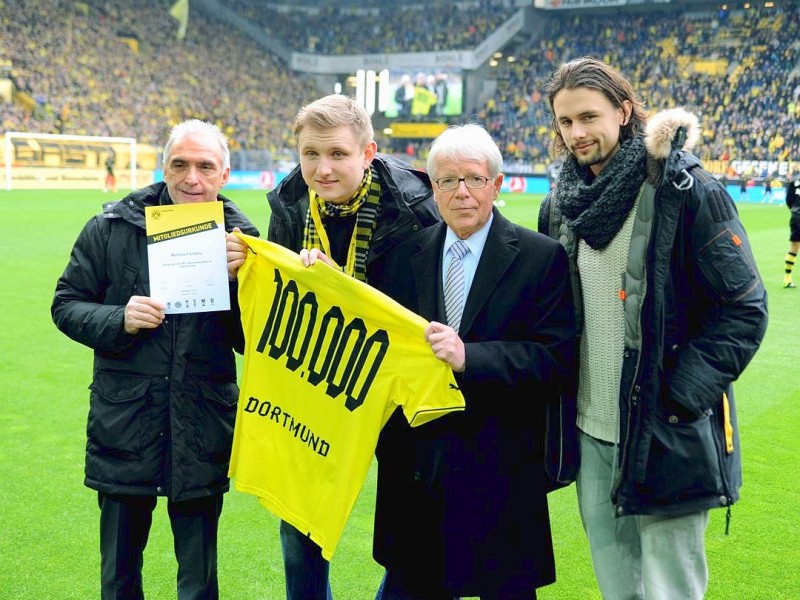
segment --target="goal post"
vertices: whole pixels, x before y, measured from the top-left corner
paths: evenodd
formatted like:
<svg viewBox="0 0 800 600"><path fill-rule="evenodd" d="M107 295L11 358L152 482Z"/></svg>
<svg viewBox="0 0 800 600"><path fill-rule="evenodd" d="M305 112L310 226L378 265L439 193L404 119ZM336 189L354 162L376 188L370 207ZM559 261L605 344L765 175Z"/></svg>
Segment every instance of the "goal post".
<svg viewBox="0 0 800 600"><path fill-rule="evenodd" d="M106 187L107 159L113 156L114 189L137 189L137 168L139 161L136 138L27 133L10 131L5 133L3 149L5 168L6 190L19 189L102 189Z"/></svg>

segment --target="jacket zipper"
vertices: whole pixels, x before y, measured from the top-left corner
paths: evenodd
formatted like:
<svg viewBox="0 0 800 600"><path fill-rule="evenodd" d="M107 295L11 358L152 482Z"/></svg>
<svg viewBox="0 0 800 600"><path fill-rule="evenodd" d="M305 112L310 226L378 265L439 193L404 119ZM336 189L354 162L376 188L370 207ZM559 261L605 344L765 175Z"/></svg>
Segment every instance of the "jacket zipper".
<svg viewBox="0 0 800 600"><path fill-rule="evenodd" d="M616 476L612 492L612 497L615 505L619 487L621 483L623 470L626 466L627 453L630 437L632 418L633 413L638 404L638 399L641 386L637 383L641 360L642 353L641 348L638 353L632 381L631 389L628 392L628 401L629 407L625 429L625 435L624 439L620 439L620 454ZM621 275L621 284L619 296L623 303L627 300L626 273L624 270ZM630 356L630 350L625 350L623 357L626 359ZM640 316L640 331L641 329L641 314Z"/></svg>
<svg viewBox="0 0 800 600"><path fill-rule="evenodd" d="M633 383L628 393L628 399L629 407L625 430L625 435L624 439L620 440L620 454L617 472L612 492L612 500L616 503L619 487L621 483L623 473L623 469L627 469L627 452L629 444L632 418L633 412L637 408L639 393L641 389L637 382L641 359L641 352L639 352L634 371ZM626 350L624 354L624 359L629 357L630 351ZM620 507L616 507L619 513Z"/></svg>

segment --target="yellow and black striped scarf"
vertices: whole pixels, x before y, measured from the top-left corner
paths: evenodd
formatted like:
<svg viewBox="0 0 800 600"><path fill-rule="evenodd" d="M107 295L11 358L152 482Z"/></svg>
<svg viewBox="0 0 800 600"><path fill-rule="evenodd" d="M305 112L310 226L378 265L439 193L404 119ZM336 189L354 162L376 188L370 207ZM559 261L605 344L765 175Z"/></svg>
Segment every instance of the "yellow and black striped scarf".
<svg viewBox="0 0 800 600"><path fill-rule="evenodd" d="M323 251L333 262L328 237L322 222L322 217L346 217L356 214L356 222L348 251L347 262L344 268L338 265L343 271L361 281L366 282L366 261L373 232L375 228L381 192L380 184L371 167L366 170L362 182L352 198L345 203L340 205L325 202L309 187L310 202L305 224L303 247L309 249L316 248Z"/></svg>

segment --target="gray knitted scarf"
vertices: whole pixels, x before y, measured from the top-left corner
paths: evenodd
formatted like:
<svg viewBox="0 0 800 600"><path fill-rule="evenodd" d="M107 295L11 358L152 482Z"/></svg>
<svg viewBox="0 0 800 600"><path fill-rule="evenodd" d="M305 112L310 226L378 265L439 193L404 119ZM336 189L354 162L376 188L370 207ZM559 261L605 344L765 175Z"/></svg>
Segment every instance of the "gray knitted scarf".
<svg viewBox="0 0 800 600"><path fill-rule="evenodd" d="M558 177L555 197L556 205L562 214L567 225L593 249L600 250L606 247L620 230L634 204L646 174L646 151L642 137L634 137L622 144L617 152L596 178L592 179L592 174L588 167L580 166L574 156L570 154L565 160Z"/></svg>

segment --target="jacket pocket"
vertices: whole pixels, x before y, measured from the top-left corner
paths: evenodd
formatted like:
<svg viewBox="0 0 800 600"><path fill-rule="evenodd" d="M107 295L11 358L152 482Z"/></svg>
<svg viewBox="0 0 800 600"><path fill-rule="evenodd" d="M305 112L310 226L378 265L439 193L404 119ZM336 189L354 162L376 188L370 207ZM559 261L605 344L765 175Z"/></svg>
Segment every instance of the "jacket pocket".
<svg viewBox="0 0 800 600"><path fill-rule="evenodd" d="M148 427L148 401L151 382L150 378L113 373L97 373L90 387L90 410L87 427L87 434L89 447L100 453L115 455L121 458L131 458L140 453L148 441L148 437L158 433L151 431L153 427Z"/></svg>
<svg viewBox="0 0 800 600"><path fill-rule="evenodd" d="M709 413L705 413L698 418L685 420L676 418L675 414L660 412L655 420L644 482L642 482L640 490L649 503L655 505L672 503L710 495L722 495L724 491L723 482L713 429L715 421Z"/></svg>
<svg viewBox="0 0 800 600"><path fill-rule="evenodd" d="M736 301L752 289L759 279L755 268L746 252L742 249L743 241L733 230L725 229L705 245L699 252L699 265L705 278L711 285L723 302L731 303Z"/></svg>
<svg viewBox="0 0 800 600"><path fill-rule="evenodd" d="M196 409L194 413L195 425L192 444L204 460L214 463L227 464L230 458L233 434L239 391L238 385L232 382L226 383L210 383L199 381L199 393L196 398Z"/></svg>

